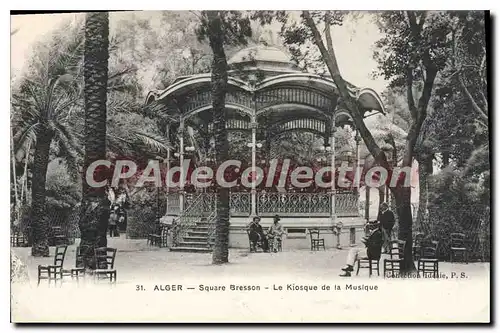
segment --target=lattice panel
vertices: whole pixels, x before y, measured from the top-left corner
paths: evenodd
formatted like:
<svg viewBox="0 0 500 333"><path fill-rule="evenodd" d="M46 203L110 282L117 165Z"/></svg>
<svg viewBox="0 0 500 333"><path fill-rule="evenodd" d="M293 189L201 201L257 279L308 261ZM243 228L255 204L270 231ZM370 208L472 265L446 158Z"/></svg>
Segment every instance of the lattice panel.
<svg viewBox="0 0 500 333"><path fill-rule="evenodd" d="M230 208L231 214L248 216L250 214L251 210L251 194L249 193L231 193L230 196Z"/></svg>
<svg viewBox="0 0 500 333"><path fill-rule="evenodd" d="M259 214L325 214L329 214L331 209L331 202L330 195L326 193L259 193L257 199L258 208L257 209Z"/></svg>
<svg viewBox="0 0 500 333"><path fill-rule="evenodd" d="M314 92L296 88L281 88L258 93L256 102L258 110L274 105L286 103L293 103L307 105L326 111L331 109L331 100L321 94Z"/></svg>
<svg viewBox="0 0 500 333"><path fill-rule="evenodd" d="M356 192L337 192L335 199L335 212L337 216L359 216L358 205L358 198Z"/></svg>
<svg viewBox="0 0 500 333"><path fill-rule="evenodd" d="M304 130L311 130L315 131L319 133L325 133L325 122L315 119L296 119L282 123L274 127L276 132L283 132L291 130L295 130L299 129Z"/></svg>
<svg viewBox="0 0 500 333"><path fill-rule="evenodd" d="M188 97L186 101L183 106L183 113L189 113L197 109L207 106L211 106L211 91L202 91ZM226 103L231 104L238 105L252 110L254 106L252 102L252 98L250 94L245 92L237 92L231 91L226 94Z"/></svg>

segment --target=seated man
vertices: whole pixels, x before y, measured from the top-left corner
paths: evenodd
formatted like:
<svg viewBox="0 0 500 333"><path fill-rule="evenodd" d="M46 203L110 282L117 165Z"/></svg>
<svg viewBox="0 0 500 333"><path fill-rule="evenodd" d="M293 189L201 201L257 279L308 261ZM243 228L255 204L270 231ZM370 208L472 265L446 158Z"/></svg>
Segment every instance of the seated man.
<svg viewBox="0 0 500 333"><path fill-rule="evenodd" d="M250 250L251 252L255 252L256 250L257 242L261 242L262 249L266 252L268 252L268 242L263 230L262 226L260 224L260 217L256 216L248 226L250 242L251 242L251 246Z"/></svg>
<svg viewBox="0 0 500 333"><path fill-rule="evenodd" d="M346 262L346 267L341 269L345 272L339 276L346 277L351 276L355 262L359 258L379 259L381 255L381 251L383 242L383 238L379 223L369 223L368 226L369 230L369 234L365 237L363 237L362 241L366 246L363 248L354 248L350 249Z"/></svg>
<svg viewBox="0 0 500 333"><path fill-rule="evenodd" d="M268 235L269 241L272 245L272 250L276 253L278 249L278 245L281 241L282 236L284 232L281 224L279 223L280 219L279 215L275 215L274 219L274 223L269 227L268 231Z"/></svg>

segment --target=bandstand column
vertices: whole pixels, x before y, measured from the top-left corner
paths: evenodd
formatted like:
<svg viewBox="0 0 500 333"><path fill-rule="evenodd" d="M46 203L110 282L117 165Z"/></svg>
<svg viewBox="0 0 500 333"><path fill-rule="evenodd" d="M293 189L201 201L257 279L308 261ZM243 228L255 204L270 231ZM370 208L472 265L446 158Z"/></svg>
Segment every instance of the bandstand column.
<svg viewBox="0 0 500 333"><path fill-rule="evenodd" d="M179 191L179 206L180 212L183 212L184 208L184 172L183 168L184 156L184 132L185 130L184 125L184 121L185 120L181 119L179 128L178 132L179 138L179 150L180 148L179 155L180 170Z"/></svg>
<svg viewBox="0 0 500 333"><path fill-rule="evenodd" d="M355 190L357 200L356 201L357 207L359 211L359 204L360 200L359 195L360 194L359 189L359 185L360 181L358 179L362 176L357 174L360 172L361 161L360 152L360 138L359 133L356 129L355 137L356 149L356 162L354 175L355 179L355 186L356 184Z"/></svg>
<svg viewBox="0 0 500 333"><path fill-rule="evenodd" d="M168 124L166 130L167 145L167 149L166 166L167 171L166 173L166 177L170 169L171 158L170 143L170 127ZM168 178L165 179L166 189L166 214L168 214L169 206L169 189Z"/></svg>
<svg viewBox="0 0 500 333"><path fill-rule="evenodd" d="M251 200L251 215L252 217L257 216L257 212L256 205L257 204L256 195L256 144L257 146L256 139L257 123L254 115L252 118L251 124L252 134L252 153L251 151L252 157L252 177Z"/></svg>
<svg viewBox="0 0 500 333"><path fill-rule="evenodd" d="M331 176L332 174L331 181L331 215L332 225L336 224L335 223L336 214L335 211L336 201L335 194L336 196L335 189L335 133L336 129L335 124L335 119L332 120L332 125L330 137L331 165Z"/></svg>

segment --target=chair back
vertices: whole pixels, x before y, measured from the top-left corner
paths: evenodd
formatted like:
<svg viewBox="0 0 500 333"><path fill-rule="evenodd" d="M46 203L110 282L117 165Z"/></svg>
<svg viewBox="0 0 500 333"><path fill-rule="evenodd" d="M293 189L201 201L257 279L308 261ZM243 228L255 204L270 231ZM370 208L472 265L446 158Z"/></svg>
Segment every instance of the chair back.
<svg viewBox="0 0 500 333"><path fill-rule="evenodd" d="M84 266L83 255L82 251L80 246L78 246L77 248L76 246L75 257L75 266L76 268L80 268Z"/></svg>
<svg viewBox="0 0 500 333"><path fill-rule="evenodd" d="M438 243L437 241L426 241L422 243L421 252L421 258L426 259L437 259L437 255Z"/></svg>
<svg viewBox="0 0 500 333"><path fill-rule="evenodd" d="M57 245L54 259L54 263L53 265L58 267L62 267L64 262L65 256L67 250L67 246L58 246Z"/></svg>
<svg viewBox="0 0 500 333"><path fill-rule="evenodd" d="M404 259L404 251L406 243L406 241L400 240L393 240L389 242L390 250L389 254L391 259Z"/></svg>
<svg viewBox="0 0 500 333"><path fill-rule="evenodd" d="M117 250L114 248L105 247L95 248L95 252L96 268L99 269L113 269Z"/></svg>
<svg viewBox="0 0 500 333"><path fill-rule="evenodd" d="M422 233L417 233L414 238L413 240L414 246L420 246L423 239L424 239L425 235Z"/></svg>
<svg viewBox="0 0 500 333"><path fill-rule="evenodd" d="M451 247L460 248L466 247L465 246L465 238L466 238L465 234L461 233L452 233L450 236L450 241Z"/></svg>
<svg viewBox="0 0 500 333"><path fill-rule="evenodd" d="M311 240L318 240L320 235L320 233L319 229L309 229L309 232Z"/></svg>

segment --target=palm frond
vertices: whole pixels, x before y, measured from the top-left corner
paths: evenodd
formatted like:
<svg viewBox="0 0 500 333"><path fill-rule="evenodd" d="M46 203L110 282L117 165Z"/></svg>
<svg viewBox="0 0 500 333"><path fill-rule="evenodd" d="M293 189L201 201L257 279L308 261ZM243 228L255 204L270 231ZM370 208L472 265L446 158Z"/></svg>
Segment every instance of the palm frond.
<svg viewBox="0 0 500 333"><path fill-rule="evenodd" d="M61 76L67 74L75 74L79 72L81 61L83 60L84 40L84 33L83 26L79 23L74 24L68 23L62 26L53 37L49 52L50 56L48 64L49 79L57 80Z"/></svg>
<svg viewBox="0 0 500 333"><path fill-rule="evenodd" d="M14 144L14 152L19 159L22 155L23 156L27 155L27 151L29 146L33 147L35 145L37 138L37 127L40 126L40 123L36 123L32 125L27 123L24 128L19 128L15 135L13 136Z"/></svg>
<svg viewBox="0 0 500 333"><path fill-rule="evenodd" d="M79 163L79 156L76 150L70 144L60 132L56 132L57 146L59 150L59 154L61 158L65 161L69 174L72 180L75 181L79 178L80 174Z"/></svg>
<svg viewBox="0 0 500 333"><path fill-rule="evenodd" d="M165 153L168 149L172 149L172 146L166 142L166 140L161 136L150 133L146 133L138 131L133 131L135 132L130 133L131 137L135 143L141 145L148 150L152 150L158 153Z"/></svg>

